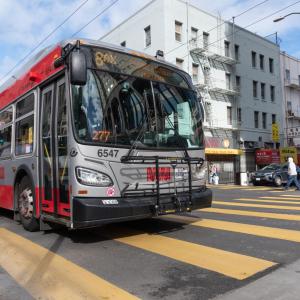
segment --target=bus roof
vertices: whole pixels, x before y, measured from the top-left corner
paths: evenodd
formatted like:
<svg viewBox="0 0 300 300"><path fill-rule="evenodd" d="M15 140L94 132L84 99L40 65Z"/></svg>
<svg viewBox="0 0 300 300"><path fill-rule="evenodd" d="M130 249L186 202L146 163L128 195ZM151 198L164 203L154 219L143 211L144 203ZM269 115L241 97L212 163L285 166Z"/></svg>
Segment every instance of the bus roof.
<svg viewBox="0 0 300 300"><path fill-rule="evenodd" d="M0 109L8 105L21 96L36 86L40 83L64 68L64 66L57 68L54 67L54 61L61 56L61 49L68 44L75 44L78 39L73 39L71 40L64 40L55 45L46 47L35 55L12 76L3 84L0 87ZM81 45L100 47L125 53L152 60L179 70L177 66L141 52L132 50L124 47L111 44L100 41L85 39L80 39ZM180 71L185 73L181 68Z"/></svg>

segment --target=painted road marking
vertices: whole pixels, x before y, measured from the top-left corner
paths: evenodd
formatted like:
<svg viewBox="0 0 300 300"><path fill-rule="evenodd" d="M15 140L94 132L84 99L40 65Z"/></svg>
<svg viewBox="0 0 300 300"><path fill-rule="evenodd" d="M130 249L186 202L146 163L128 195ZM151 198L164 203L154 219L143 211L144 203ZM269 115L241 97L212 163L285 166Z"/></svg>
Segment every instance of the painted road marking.
<svg viewBox="0 0 300 300"><path fill-rule="evenodd" d="M261 197L258 199L246 198L230 199L232 201L247 201L251 202L266 203L276 203L289 204L293 204L295 205L300 204L300 201L295 201L289 200L291 201L285 200L281 200L273 199L277 197L270 197L270 200L262 199L260 198L268 198L266 197ZM283 198L278 198L281 199Z"/></svg>
<svg viewBox="0 0 300 300"><path fill-rule="evenodd" d="M280 196L278 197L279 196L274 197L268 196L264 196L259 198L266 199L270 199L268 198L283 200L287 200L291 201L300 200L299 196L297 197Z"/></svg>
<svg viewBox="0 0 300 300"><path fill-rule="evenodd" d="M164 256L179 261L212 271L240 280L242 280L252 276L257 273L274 266L276 263L269 261L249 256L197 244L159 235L143 233L131 229L119 227L111 231L116 232L118 236L120 235L123 237L118 237L109 235L108 237L127 245L128 245Z"/></svg>
<svg viewBox="0 0 300 300"><path fill-rule="evenodd" d="M214 199L213 204L216 204L228 206L234 206L247 207L262 208L279 209L283 210L300 211L300 207L292 206L275 205L257 204L236 203L235 203L220 201L215 201Z"/></svg>
<svg viewBox="0 0 300 300"><path fill-rule="evenodd" d="M196 211L203 212L214 213L225 214L234 215L249 216L263 218L267 218L284 220L295 221L300 221L300 215L284 214L275 213L259 212L255 211L235 210L219 208L207 208L203 209L200 209Z"/></svg>
<svg viewBox="0 0 300 300"><path fill-rule="evenodd" d="M286 194L282 195L279 196L282 196L292 198L297 198L297 200L300 200L300 196L298 195L291 195Z"/></svg>
<svg viewBox="0 0 300 300"><path fill-rule="evenodd" d="M285 240L300 243L300 231L269 227L240 223L224 221L208 219L202 219L190 217L172 215L168 215L161 218L163 220L174 221L191 225L195 226L208 228L246 234L270 238Z"/></svg>
<svg viewBox="0 0 300 300"><path fill-rule="evenodd" d="M92 299L139 299L134 296L71 262L61 256L18 235L3 228L0 228L0 265L23 287L36 299Z"/></svg>

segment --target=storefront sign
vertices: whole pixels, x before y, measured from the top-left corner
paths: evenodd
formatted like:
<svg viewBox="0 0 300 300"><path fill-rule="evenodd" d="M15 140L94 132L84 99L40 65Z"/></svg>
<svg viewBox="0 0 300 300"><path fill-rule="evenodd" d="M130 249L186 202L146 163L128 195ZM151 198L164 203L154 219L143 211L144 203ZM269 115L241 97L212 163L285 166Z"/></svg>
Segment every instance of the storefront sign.
<svg viewBox="0 0 300 300"><path fill-rule="evenodd" d="M259 165L267 165L273 163L280 163L280 157L279 150L271 149L262 149L256 151L256 164Z"/></svg>
<svg viewBox="0 0 300 300"><path fill-rule="evenodd" d="M224 138L212 137L205 137L205 146L209 148L228 148L233 147L233 143L231 139L227 138L222 139Z"/></svg>
<svg viewBox="0 0 300 300"><path fill-rule="evenodd" d="M275 124L272 124L272 140L275 142L279 142L279 134L280 136L279 129L279 125L277 123L273 123Z"/></svg>
<svg viewBox="0 0 300 300"><path fill-rule="evenodd" d="M285 147L280 149L280 159L281 163L285 163L287 161L288 157L292 157L295 163L297 164L298 162L297 152L297 148L295 147Z"/></svg>
<svg viewBox="0 0 300 300"><path fill-rule="evenodd" d="M240 149L236 149L214 148L206 148L205 150L205 154L222 155L241 155L242 151Z"/></svg>

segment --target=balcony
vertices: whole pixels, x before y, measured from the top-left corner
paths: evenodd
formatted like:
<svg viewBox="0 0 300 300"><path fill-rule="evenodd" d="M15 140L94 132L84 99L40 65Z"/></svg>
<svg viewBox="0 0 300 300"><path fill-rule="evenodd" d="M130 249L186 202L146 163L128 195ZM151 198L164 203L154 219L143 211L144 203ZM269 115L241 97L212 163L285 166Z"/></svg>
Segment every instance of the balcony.
<svg viewBox="0 0 300 300"><path fill-rule="evenodd" d="M285 79L285 86L288 87L295 89L300 90L300 79Z"/></svg>
<svg viewBox="0 0 300 300"><path fill-rule="evenodd" d="M300 111L298 110L287 110L287 118L290 119L300 119Z"/></svg>
<svg viewBox="0 0 300 300"><path fill-rule="evenodd" d="M238 96L240 93L240 87L238 86L232 86L231 84L225 83L227 82L222 80L211 78L210 81L210 83L198 82L195 86L198 90L199 88L199 92L207 91L207 92L224 94L230 96Z"/></svg>
<svg viewBox="0 0 300 300"><path fill-rule="evenodd" d="M238 128L239 122L236 120L231 120L231 122L228 122L228 120L222 119L213 119L209 117L204 121L204 128L209 129L214 129L233 130L237 130ZM230 123L232 124L229 124Z"/></svg>
<svg viewBox="0 0 300 300"><path fill-rule="evenodd" d="M192 39L190 42L190 51L192 56L195 61L195 62L199 63L200 61L201 60L197 59L197 55L202 56L206 55L209 59L217 61L224 64L233 65L237 64L238 62L237 60L231 57L230 53L226 53L226 50L213 44L205 43L201 40L196 39Z"/></svg>

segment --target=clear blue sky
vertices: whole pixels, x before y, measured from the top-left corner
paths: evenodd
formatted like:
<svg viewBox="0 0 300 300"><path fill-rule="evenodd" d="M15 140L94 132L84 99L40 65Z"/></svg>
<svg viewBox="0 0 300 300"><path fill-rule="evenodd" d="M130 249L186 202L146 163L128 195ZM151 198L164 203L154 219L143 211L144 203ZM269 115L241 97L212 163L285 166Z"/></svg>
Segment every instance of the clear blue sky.
<svg viewBox="0 0 300 300"><path fill-rule="evenodd" d="M41 45L40 49L52 43L69 37L110 4L112 0L17 0L0 0L0 18L1 22L0 37L1 46L0 51L1 56L0 71L0 79L21 59L26 55L77 8L83 4L80 10L75 14L48 39ZM268 35L277 31L281 40L282 50L300 58L300 15L291 16L278 23L272 23L274 18L293 12L300 12L300 1L292 0L268 0L261 5L236 19L237 25L246 26L253 22L289 5L296 4L248 28L250 30L264 36ZM97 39L151 0L119 0L115 5L80 32L77 36ZM263 1L264 0L224 0L220 1L198 0L189 0L189 2L202 9L215 14L221 13L222 19L228 19ZM12 76L13 72L8 76Z"/></svg>

